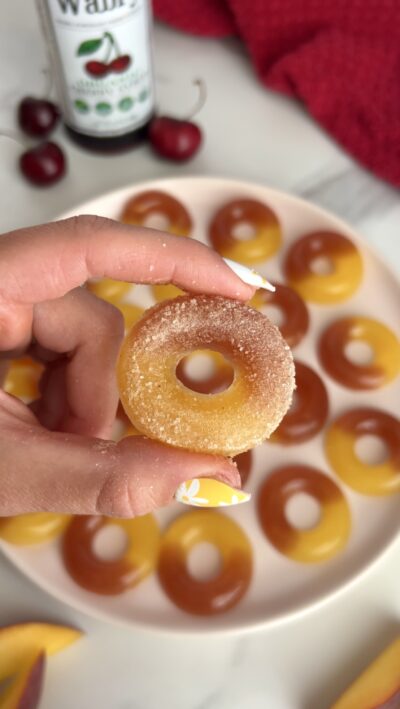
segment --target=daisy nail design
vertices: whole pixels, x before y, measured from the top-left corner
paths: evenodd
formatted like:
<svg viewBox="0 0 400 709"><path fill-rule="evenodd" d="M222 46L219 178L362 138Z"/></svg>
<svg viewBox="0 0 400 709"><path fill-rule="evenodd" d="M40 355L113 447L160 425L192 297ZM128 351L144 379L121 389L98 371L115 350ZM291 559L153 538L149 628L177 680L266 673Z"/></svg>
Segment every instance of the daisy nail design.
<svg viewBox="0 0 400 709"><path fill-rule="evenodd" d="M188 480L181 484L178 488L175 494L175 499L180 502L187 505L199 507L225 507L240 504L248 501L252 498L250 494L234 488L217 480L205 478Z"/></svg>

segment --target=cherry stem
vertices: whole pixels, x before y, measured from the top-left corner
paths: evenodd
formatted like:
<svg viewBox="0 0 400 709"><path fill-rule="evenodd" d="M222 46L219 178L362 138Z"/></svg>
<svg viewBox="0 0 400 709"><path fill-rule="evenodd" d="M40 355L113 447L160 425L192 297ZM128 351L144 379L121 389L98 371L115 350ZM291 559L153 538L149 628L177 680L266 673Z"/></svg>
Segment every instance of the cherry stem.
<svg viewBox="0 0 400 709"><path fill-rule="evenodd" d="M116 39L115 39L114 35L107 31L107 32L104 33L104 37L108 39L111 45L110 52L112 48L113 48L118 58L121 54L121 51Z"/></svg>
<svg viewBox="0 0 400 709"><path fill-rule="evenodd" d="M103 35L103 39L109 40L108 41L106 52L103 61L104 64L108 64L111 54L114 48L114 41L113 37L110 32L105 32Z"/></svg>
<svg viewBox="0 0 400 709"><path fill-rule="evenodd" d="M29 147L28 143L24 142L18 134L12 132L2 131L0 133L0 139L3 138L10 140L15 143L21 148L25 150L29 148Z"/></svg>
<svg viewBox="0 0 400 709"><path fill-rule="evenodd" d="M42 69L42 73L44 74L45 79L44 94L44 98L50 100L52 92L53 86L54 77L52 69L48 66Z"/></svg>
<svg viewBox="0 0 400 709"><path fill-rule="evenodd" d="M200 111L204 105L206 101L207 97L207 92L206 85L203 79L200 78L193 81L193 83L198 89L198 95L197 100L192 110L189 114L184 120L190 121Z"/></svg>

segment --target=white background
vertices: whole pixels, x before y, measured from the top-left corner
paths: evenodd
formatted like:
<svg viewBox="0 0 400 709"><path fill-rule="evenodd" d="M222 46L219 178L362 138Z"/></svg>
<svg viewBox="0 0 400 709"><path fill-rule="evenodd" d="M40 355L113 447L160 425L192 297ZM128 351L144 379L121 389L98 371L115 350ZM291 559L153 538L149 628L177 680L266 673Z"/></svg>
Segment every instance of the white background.
<svg viewBox="0 0 400 709"><path fill-rule="evenodd" d="M135 632L89 619L48 597L29 583L4 560L0 558L0 623L40 618L72 622L86 631L86 638L49 662L42 709L159 709L294 709L325 709L353 678L400 630L399 543L361 581L322 608L285 625L253 635L223 638L182 638ZM196 159L183 167L157 160L146 145L116 159L86 154L64 140L61 129L56 139L65 144L70 164L68 176L60 185L44 192L28 187L15 168L20 148L5 139L0 140L0 231L42 222L104 191L152 178L171 175L206 174L253 180L301 195L332 210L355 226L393 264L400 268L400 201L398 193L357 167L307 116L297 104L270 93L258 84L243 49L233 40L220 42L189 38L164 27L156 27L155 40L159 102L163 110L183 115L193 101L192 79L201 76L207 82L209 98L198 120L205 129L205 146ZM14 129L14 111L17 100L26 93L41 93L44 52L32 1L14 0L0 7L0 131Z"/></svg>

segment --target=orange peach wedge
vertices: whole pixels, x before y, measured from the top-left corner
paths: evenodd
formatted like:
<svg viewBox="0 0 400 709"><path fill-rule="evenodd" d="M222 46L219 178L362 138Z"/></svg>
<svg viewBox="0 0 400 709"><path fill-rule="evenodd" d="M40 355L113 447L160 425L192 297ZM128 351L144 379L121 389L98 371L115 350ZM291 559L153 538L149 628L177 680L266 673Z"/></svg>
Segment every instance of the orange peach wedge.
<svg viewBox="0 0 400 709"><path fill-rule="evenodd" d="M35 652L44 651L48 656L60 651L81 637L82 632L74 628L65 626L45 623L28 622L0 627L0 682L4 679L21 671L21 667L29 660Z"/></svg>
<svg viewBox="0 0 400 709"><path fill-rule="evenodd" d="M24 662L19 671L11 683L0 696L0 709L36 709L40 700L43 684L45 665L45 653L39 650L32 654L31 657Z"/></svg>
<svg viewBox="0 0 400 709"><path fill-rule="evenodd" d="M391 645L387 647L346 691L330 709L395 709L400 706L400 636Z"/></svg>

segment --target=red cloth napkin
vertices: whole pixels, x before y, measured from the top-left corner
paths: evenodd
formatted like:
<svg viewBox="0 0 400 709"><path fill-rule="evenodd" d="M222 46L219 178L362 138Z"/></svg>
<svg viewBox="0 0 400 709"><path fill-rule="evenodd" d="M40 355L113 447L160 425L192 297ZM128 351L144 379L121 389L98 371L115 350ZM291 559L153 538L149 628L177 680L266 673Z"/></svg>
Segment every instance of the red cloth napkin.
<svg viewBox="0 0 400 709"><path fill-rule="evenodd" d="M258 74L265 85L302 101L312 116L355 157L378 175L400 187L400 0L154 0L154 10L158 18L188 32L206 36L221 37L237 33L244 41Z"/></svg>

